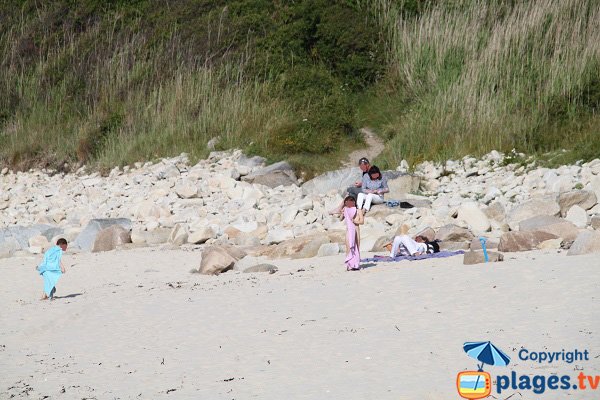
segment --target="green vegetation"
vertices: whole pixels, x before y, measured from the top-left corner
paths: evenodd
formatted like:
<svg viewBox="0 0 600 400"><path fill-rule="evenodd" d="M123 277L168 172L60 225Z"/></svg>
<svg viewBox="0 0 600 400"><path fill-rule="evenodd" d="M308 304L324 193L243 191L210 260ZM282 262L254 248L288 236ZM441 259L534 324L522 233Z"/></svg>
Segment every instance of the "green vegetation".
<svg viewBox="0 0 600 400"><path fill-rule="evenodd" d="M381 24L389 32L387 74L370 92L370 99L361 105L360 120L378 128L389 141L386 152L379 161L393 167L404 158L414 161L426 159L440 159L468 154L481 154L494 149L507 152L514 148L528 154L539 154L565 149L571 150L560 156L562 162L599 157L600 150L600 3L588 0L466 1L441 2L424 10L415 18L405 18L387 1L377 1Z"/></svg>
<svg viewBox="0 0 600 400"><path fill-rule="evenodd" d="M562 149L560 162L594 158L600 154L600 73L600 5L592 0L472 1L364 0L305 0L290 2L259 0L84 0L22 1L0 2L0 163L24 170L36 165L62 169L85 163L102 169L187 152L194 158L207 156L206 142L217 136L219 149L237 147L272 160L288 159L308 176L332 167L348 152L363 145L356 129L364 124L373 127L388 141L387 151L376 161L384 167L396 166L402 158L414 161L483 153L493 149L541 154Z"/></svg>

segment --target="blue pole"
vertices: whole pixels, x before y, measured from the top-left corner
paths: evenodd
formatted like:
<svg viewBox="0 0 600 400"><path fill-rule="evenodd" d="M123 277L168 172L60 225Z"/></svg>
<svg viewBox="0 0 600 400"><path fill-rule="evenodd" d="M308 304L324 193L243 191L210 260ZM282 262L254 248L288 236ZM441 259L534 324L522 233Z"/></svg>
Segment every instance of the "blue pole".
<svg viewBox="0 0 600 400"><path fill-rule="evenodd" d="M489 262L489 259L486 247L486 243L487 239L484 237L479 237L479 240L483 249L484 259L486 263Z"/></svg>

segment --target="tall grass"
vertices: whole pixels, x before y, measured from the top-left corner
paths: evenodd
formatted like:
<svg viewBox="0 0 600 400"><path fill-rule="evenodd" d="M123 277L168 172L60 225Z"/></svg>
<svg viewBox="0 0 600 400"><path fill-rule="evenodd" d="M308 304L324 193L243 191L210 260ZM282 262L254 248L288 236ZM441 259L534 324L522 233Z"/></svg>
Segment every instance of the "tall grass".
<svg viewBox="0 0 600 400"><path fill-rule="evenodd" d="M32 68L23 66L15 48L21 39L21 33L30 29L29 21L22 21L19 32L13 31L0 40L0 57L5 60L0 85L7 95L2 101L4 111L11 106L18 111L12 116L4 118L0 138L0 159L21 169L36 165L60 166L64 164L93 164L104 168L186 152L195 158L207 155L206 142L214 137L219 137L221 147L247 147L251 142L264 143L265 127L285 123L290 114L287 106L268 97L268 85L244 77L244 60L240 59L214 67L187 51L176 31L156 44L148 44L149 38L118 26L120 19L114 18L112 30L90 21L84 32L65 30L58 35L43 34L45 38L54 42L38 54Z"/></svg>
<svg viewBox="0 0 600 400"><path fill-rule="evenodd" d="M363 120L378 123L391 140L381 162L394 166L403 158L414 160L451 157L471 153L479 154L493 149L508 150L514 148L531 153L551 151L562 148L576 149L574 157L582 154L581 150L594 146L600 151L598 124L600 100L600 3L593 0L540 0L511 2L463 1L449 3L441 2L429 8L416 18L409 18L394 8L394 2L380 0L373 3L388 31L388 69L386 78L363 112ZM386 118L374 118L376 108L387 110Z"/></svg>

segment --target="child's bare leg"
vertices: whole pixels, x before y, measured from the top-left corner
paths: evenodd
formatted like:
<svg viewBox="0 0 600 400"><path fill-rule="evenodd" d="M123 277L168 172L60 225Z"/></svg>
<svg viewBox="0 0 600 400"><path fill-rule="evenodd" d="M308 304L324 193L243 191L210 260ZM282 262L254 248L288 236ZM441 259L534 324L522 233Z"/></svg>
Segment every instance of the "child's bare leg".
<svg viewBox="0 0 600 400"><path fill-rule="evenodd" d="M43 292L43 296L39 299L42 300L47 300L48 298L48 297L45 292Z"/></svg>

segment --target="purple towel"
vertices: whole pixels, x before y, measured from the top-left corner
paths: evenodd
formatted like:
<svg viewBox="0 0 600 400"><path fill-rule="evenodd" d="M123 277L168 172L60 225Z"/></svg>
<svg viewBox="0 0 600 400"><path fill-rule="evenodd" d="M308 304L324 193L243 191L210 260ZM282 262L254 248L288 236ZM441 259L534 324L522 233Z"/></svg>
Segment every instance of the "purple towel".
<svg viewBox="0 0 600 400"><path fill-rule="evenodd" d="M420 256L400 256L396 257L384 256L377 256L370 258L361 259L360 262L394 262L406 260L412 261L432 258L444 258L462 254L466 253L462 250L456 251L441 251L437 253L418 255Z"/></svg>

